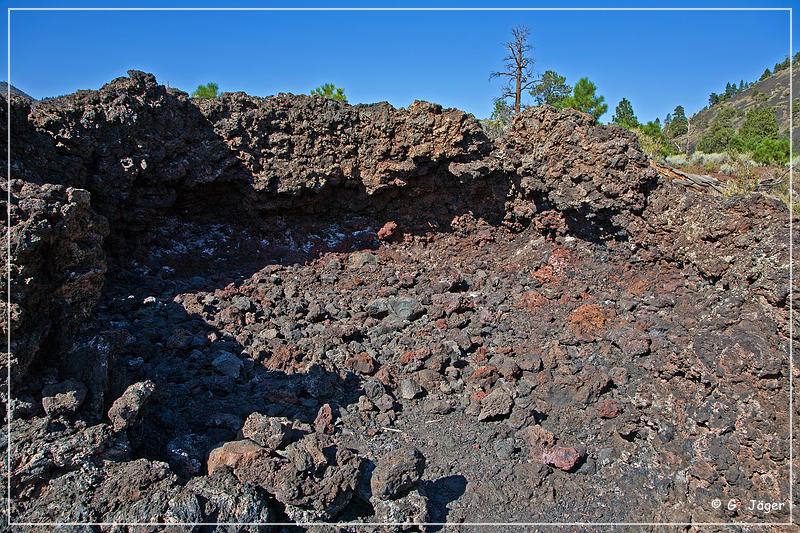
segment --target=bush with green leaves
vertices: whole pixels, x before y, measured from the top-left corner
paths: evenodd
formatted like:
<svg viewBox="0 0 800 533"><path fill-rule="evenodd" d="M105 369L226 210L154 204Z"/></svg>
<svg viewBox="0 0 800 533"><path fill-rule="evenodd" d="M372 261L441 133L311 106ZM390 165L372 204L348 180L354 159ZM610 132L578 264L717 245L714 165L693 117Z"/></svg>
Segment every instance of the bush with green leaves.
<svg viewBox="0 0 800 533"><path fill-rule="evenodd" d="M758 140L766 138L771 139L777 139L779 134L779 129L775 115L771 108L765 106L754 108L747 112L745 120L740 129L739 134L746 139L753 139Z"/></svg>
<svg viewBox="0 0 800 533"><path fill-rule="evenodd" d="M331 83L326 83L321 86L316 88L311 91L311 96L319 96L330 99L344 102L348 101L343 88L337 87Z"/></svg>
<svg viewBox="0 0 800 533"><path fill-rule="evenodd" d="M210 82L204 85L199 85L196 90L192 94L192 98L217 98L219 94L218 93L219 86L214 82Z"/></svg>
<svg viewBox="0 0 800 533"><path fill-rule="evenodd" d="M788 162L789 152L789 143L788 139L780 137L776 118L771 108L767 107L757 107L747 112L744 122L737 132L733 127L733 119L737 116L737 112L731 108L723 108L712 122L710 126L702 135L697 146L698 151L708 153L729 151L735 153L751 153L754 161L763 164L784 164Z"/></svg>
<svg viewBox="0 0 800 533"><path fill-rule="evenodd" d="M513 116L513 108L508 104L504 98L497 98L494 102L494 108L490 118L481 120L480 122L487 134L492 139L497 139L505 132L509 125Z"/></svg>
<svg viewBox="0 0 800 533"><path fill-rule="evenodd" d="M779 165L786 164L789 160L790 150L789 139L785 138L783 139L762 139L752 146L753 159L759 163L769 165Z"/></svg>
<svg viewBox="0 0 800 533"><path fill-rule="evenodd" d="M665 134L661 127L660 123L650 120L647 124L640 125L633 130L636 134L642 149L649 155L654 158L663 159L675 153L675 149Z"/></svg>
<svg viewBox="0 0 800 533"><path fill-rule="evenodd" d="M736 131L733 127L733 121L736 116L736 111L730 107L723 107L700 138L696 149L701 152L708 153L722 152L728 150L736 135Z"/></svg>

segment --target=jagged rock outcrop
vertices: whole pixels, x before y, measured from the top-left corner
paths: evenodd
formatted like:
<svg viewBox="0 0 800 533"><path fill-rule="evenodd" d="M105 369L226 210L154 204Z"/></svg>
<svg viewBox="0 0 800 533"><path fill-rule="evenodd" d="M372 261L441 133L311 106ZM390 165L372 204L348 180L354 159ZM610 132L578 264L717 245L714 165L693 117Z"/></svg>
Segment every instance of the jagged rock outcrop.
<svg viewBox="0 0 800 533"><path fill-rule="evenodd" d="M88 319L100 295L106 271L106 261L103 244L109 230L106 219L92 211L89 191L60 185L31 183L18 180L11 180L10 233L0 245L3 254L8 254L10 240L11 272L5 273L5 263L0 286L5 296L10 280L11 302L5 303L0 323L4 332L11 328L11 371L13 379L21 380L34 360L45 348L54 352L70 349L69 340ZM5 306L10 305L11 324L6 324L7 316Z"/></svg>
<svg viewBox="0 0 800 533"><path fill-rule="evenodd" d="M624 229L631 213L640 213L647 204L647 195L658 183L658 174L649 167L649 159L639 146L634 134L621 128L597 125L590 115L569 109L560 112L549 106L530 108L514 118L508 132L497 141L498 146L493 155L494 162L513 181L517 200L511 211L529 220L535 212L554 210L572 224L572 232L582 231L578 224L596 225L609 221ZM591 232L597 233L599 228L594 228Z"/></svg>
<svg viewBox="0 0 800 533"><path fill-rule="evenodd" d="M266 98L252 97L242 93L225 93L220 98L197 101L198 107L246 169L248 179L256 191L295 195L341 185L364 189L369 195L388 188L405 186L436 171L444 174L438 179L447 180L445 169L452 163L467 163L487 156L492 146L476 119L462 111L424 102L415 102L406 109L396 109L387 103L352 106L325 98L284 94Z"/></svg>
<svg viewBox="0 0 800 533"><path fill-rule="evenodd" d="M693 265L701 275L726 287L747 286L775 306L784 307L789 293L789 215L787 207L778 200L764 195L756 194L741 198L728 198L687 191L673 185L665 184L648 197L648 204L641 217L633 219L629 232L631 240L644 250L643 255L648 260L662 260Z"/></svg>

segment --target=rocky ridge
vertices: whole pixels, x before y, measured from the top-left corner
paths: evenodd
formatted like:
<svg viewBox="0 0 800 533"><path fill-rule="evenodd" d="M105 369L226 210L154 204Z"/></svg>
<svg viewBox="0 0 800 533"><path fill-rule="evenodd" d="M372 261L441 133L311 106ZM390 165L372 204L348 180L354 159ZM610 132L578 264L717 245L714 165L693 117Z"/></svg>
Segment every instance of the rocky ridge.
<svg viewBox="0 0 800 533"><path fill-rule="evenodd" d="M236 92L201 101L157 84L151 75L133 71L99 89L36 103L12 97L11 194L11 324L10 358L13 376L11 473L13 515L26 521L263 522L398 522L412 524L448 521L667 521L786 520L781 511L755 516L744 509L712 509L710 500L758 494L786 501L788 397L788 210L763 194L734 199L686 191L657 175L630 132L596 124L586 114L543 107L522 112L505 136L492 143L472 116L421 101L399 111L386 104L352 106L316 97L282 95L260 99Z"/></svg>

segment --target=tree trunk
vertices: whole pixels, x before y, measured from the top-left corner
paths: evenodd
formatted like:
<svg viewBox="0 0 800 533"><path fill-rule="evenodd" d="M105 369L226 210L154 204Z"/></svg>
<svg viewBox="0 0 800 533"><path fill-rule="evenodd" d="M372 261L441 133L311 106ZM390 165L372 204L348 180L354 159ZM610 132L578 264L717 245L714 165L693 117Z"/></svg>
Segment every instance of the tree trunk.
<svg viewBox="0 0 800 533"><path fill-rule="evenodd" d="M516 72L515 102L515 113L519 114L521 110L521 88L522 66L518 61Z"/></svg>

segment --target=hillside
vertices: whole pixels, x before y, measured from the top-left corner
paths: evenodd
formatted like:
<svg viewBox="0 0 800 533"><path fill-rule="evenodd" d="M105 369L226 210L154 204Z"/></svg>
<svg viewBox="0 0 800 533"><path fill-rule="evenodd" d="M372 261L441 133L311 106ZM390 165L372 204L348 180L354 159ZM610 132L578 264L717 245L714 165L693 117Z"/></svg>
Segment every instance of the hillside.
<svg viewBox="0 0 800 533"><path fill-rule="evenodd" d="M12 85L11 88L11 94L14 95L31 100L36 100L36 99L22 91ZM4 96L8 94L8 82L0 82L0 94L4 95Z"/></svg>
<svg viewBox="0 0 800 533"><path fill-rule="evenodd" d="M789 129L789 69L784 69L764 80L756 83L747 89L723 102L702 110L691 117L691 127L688 139L689 150L693 151L702 135L722 109L730 106L737 111L733 124L735 128L739 128L745 120L746 112L753 108L766 105L771 107L775 112L781 134L787 134ZM794 90L796 99L798 92L798 82L800 78L800 68L794 68ZM683 135L674 140L684 150L687 143L687 136ZM800 131L796 127L792 138L795 146L800 138ZM797 113L800 105L795 105L795 116Z"/></svg>

